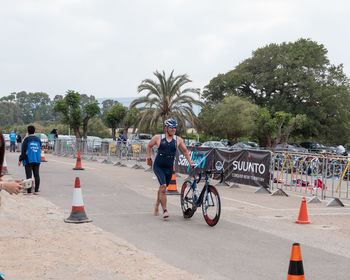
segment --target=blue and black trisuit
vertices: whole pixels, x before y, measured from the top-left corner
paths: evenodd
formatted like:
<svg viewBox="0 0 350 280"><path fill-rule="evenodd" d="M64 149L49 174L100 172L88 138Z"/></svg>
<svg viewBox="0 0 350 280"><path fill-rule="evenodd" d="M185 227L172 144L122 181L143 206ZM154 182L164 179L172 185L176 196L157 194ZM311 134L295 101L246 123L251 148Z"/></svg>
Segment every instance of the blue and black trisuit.
<svg viewBox="0 0 350 280"><path fill-rule="evenodd" d="M158 152L154 162L153 168L154 172L158 179L160 185L166 184L167 187L170 182L172 175L173 171L173 167L175 159L177 146L177 140L175 134L170 142L167 141L165 134L162 134L160 144L158 148Z"/></svg>
<svg viewBox="0 0 350 280"><path fill-rule="evenodd" d="M42 147L41 141L37 136L33 135L28 135L30 136L25 137L22 146L22 150L19 159L22 163L25 168L26 176L27 179L32 178L32 174L34 174L35 184L35 192L39 192L40 180L39 171L41 160L41 145ZM31 193L31 188L28 188L26 192Z"/></svg>

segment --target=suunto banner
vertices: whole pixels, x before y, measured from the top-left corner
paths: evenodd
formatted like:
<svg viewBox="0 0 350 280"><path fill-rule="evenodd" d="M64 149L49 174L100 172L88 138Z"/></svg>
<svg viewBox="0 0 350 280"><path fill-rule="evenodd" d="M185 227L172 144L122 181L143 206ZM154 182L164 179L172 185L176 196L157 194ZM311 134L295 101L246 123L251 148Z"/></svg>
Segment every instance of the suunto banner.
<svg viewBox="0 0 350 280"><path fill-rule="evenodd" d="M196 147L188 147L191 159L200 165L195 169L197 174L199 171L211 169L222 170L224 171L224 182L231 182L253 186L269 188L270 174L271 152L267 151L244 150L238 151L230 151L223 149L216 149ZM176 160L176 171L185 174L189 174L190 168L188 163L185 157L179 149Z"/></svg>
<svg viewBox="0 0 350 280"><path fill-rule="evenodd" d="M223 181L225 182L229 182L232 180L231 175L231 165L232 167L231 159L232 151L230 151L223 149L215 149L214 168L219 171L223 171L224 173L224 177ZM220 175L214 175L214 179L220 179Z"/></svg>
<svg viewBox="0 0 350 280"><path fill-rule="evenodd" d="M225 176L224 179L227 182L233 182L253 186L269 188L270 178L270 171L271 153L268 151L254 151L250 150L232 151L227 151L216 149L215 164L216 166L220 160L223 163Z"/></svg>

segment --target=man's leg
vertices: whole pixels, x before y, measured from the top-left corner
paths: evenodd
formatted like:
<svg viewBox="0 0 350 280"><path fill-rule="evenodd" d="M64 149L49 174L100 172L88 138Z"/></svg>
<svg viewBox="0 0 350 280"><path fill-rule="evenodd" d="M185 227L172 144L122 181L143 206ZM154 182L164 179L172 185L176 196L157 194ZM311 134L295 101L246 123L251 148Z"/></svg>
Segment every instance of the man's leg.
<svg viewBox="0 0 350 280"><path fill-rule="evenodd" d="M28 179L32 178L32 165L30 164L26 164L25 167L26 179ZM28 188L27 191L27 193L31 193L31 188Z"/></svg>
<svg viewBox="0 0 350 280"><path fill-rule="evenodd" d="M33 167L33 171L35 180L35 192L36 194L39 190L40 182L40 177L39 173L40 165L39 163L34 163Z"/></svg>
<svg viewBox="0 0 350 280"><path fill-rule="evenodd" d="M161 204L162 203L161 198L161 191L160 193L161 188L163 185L166 186L166 179L165 172L155 164L153 166L154 175L155 174L158 180L160 186L158 191L157 194L157 198L156 202L154 206L154 215L157 216L159 215L159 204Z"/></svg>
<svg viewBox="0 0 350 280"><path fill-rule="evenodd" d="M165 171L165 181L166 183L161 185L159 189L159 194L162 207L163 211L163 218L168 218L169 214L168 216L167 205L167 200L166 191L169 184L170 183L173 171L173 170L170 169Z"/></svg>
<svg viewBox="0 0 350 280"><path fill-rule="evenodd" d="M160 199L159 190L157 193L157 199L155 204L154 215L157 216L159 215L159 209Z"/></svg>
<svg viewBox="0 0 350 280"><path fill-rule="evenodd" d="M158 191L158 195L160 203L162 207L164 213L163 217L168 217L168 215L167 211L164 211L168 209L166 208L167 204L166 187L167 189L166 184L164 184L160 186Z"/></svg>

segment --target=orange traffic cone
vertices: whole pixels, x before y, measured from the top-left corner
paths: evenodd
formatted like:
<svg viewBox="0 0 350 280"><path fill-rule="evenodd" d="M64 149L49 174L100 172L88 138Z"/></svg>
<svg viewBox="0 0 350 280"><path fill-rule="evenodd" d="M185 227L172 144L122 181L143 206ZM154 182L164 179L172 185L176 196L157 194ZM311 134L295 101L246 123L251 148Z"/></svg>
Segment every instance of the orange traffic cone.
<svg viewBox="0 0 350 280"><path fill-rule="evenodd" d="M294 222L296 223L305 224L309 224L312 223L308 220L308 216L306 203L306 199L304 196L302 199L299 215L298 219Z"/></svg>
<svg viewBox="0 0 350 280"><path fill-rule="evenodd" d="M176 178L175 169L175 165L174 163L173 169L173 173L169 184L167 190L167 194L172 195L179 195L179 192L177 191Z"/></svg>
<svg viewBox="0 0 350 280"><path fill-rule="evenodd" d="M42 147L41 152L41 162L47 162L47 161L44 154L44 147Z"/></svg>
<svg viewBox="0 0 350 280"><path fill-rule="evenodd" d="M76 177L75 182L73 197L72 210L70 216L64 220L65 222L70 223L79 223L90 222L93 221L89 219L86 214L84 209L84 205L82 196L82 192L80 186L80 181L79 177Z"/></svg>
<svg viewBox="0 0 350 280"><path fill-rule="evenodd" d="M82 168L81 160L81 156L80 151L78 151L78 155L77 157L75 169L74 167L73 170L84 170L84 168Z"/></svg>
<svg viewBox="0 0 350 280"><path fill-rule="evenodd" d="M287 280L305 280L305 277L303 268L302 257L299 243L294 243L292 247L290 262L288 273Z"/></svg>
<svg viewBox="0 0 350 280"><path fill-rule="evenodd" d="M6 156L6 154L5 154L3 163L1 175L2 174L4 175L9 174L7 167Z"/></svg>

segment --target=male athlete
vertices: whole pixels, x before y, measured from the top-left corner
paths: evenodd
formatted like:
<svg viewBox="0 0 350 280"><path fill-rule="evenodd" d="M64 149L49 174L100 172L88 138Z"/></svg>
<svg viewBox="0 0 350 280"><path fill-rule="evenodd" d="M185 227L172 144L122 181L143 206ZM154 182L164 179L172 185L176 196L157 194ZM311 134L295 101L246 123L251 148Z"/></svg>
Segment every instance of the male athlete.
<svg viewBox="0 0 350 280"><path fill-rule="evenodd" d="M174 119L169 119L164 122L165 130L165 134L159 135L161 134L155 135L149 143L146 150L147 152L147 164L152 167L152 163L151 152L153 146L156 145L158 149L158 152L153 165L153 169L158 179L160 186L158 191L156 203L155 204L154 215L159 216L159 204L161 204L163 211L163 218L167 218L169 217L166 205L167 204L166 189L170 182L172 176L174 163L177 149L179 147L182 151L187 160L191 165L195 165L197 163L192 161L191 160L189 153L184 143L182 138L175 135L177 123Z"/></svg>

